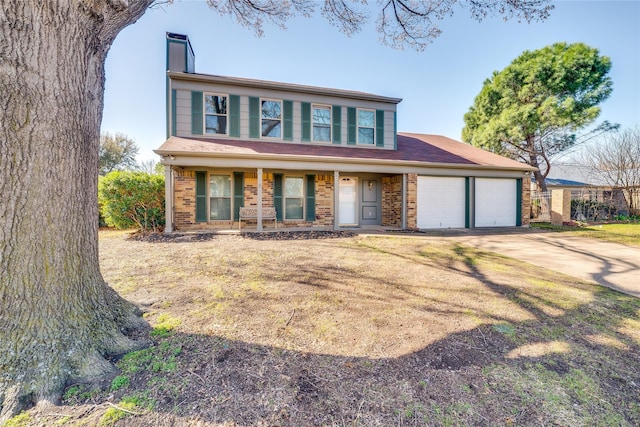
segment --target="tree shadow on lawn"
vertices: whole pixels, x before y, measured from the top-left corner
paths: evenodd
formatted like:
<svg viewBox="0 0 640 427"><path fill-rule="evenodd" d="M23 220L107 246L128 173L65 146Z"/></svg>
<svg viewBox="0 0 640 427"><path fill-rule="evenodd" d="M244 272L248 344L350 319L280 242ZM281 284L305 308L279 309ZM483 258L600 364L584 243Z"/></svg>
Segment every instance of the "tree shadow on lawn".
<svg viewBox="0 0 640 427"><path fill-rule="evenodd" d="M593 261L598 265L597 271L591 272L591 279L597 283L615 289L620 289L619 286L611 281L610 277L615 274L631 273L639 271L640 263L639 259L625 261L619 257L615 259L615 265L612 261L611 257L602 256L589 248L583 248L589 243L582 241L578 244L577 242L567 242L563 243L558 241L546 240L545 244L562 248L568 251L580 254L586 259Z"/></svg>
<svg viewBox="0 0 640 427"><path fill-rule="evenodd" d="M130 370L129 355L117 362L130 383L116 390L79 392L67 398L57 415L37 413L38 421L45 424L58 420L61 414L68 414L70 422L77 420L96 425L107 411L131 401L137 405L123 413L118 425L137 426L226 425L526 425L640 425L640 365L640 300L600 287L574 282L576 292L589 292L589 302L568 301L572 285L556 285L540 280L533 289L488 275L486 268L498 255L457 244L452 248L457 257L424 254L410 255L385 247L380 256L393 256L455 273L481 282L479 288L466 294L468 298L482 298L481 293L490 293L511 302L514 307L529 314L521 320L498 314L491 306L477 312L479 326L453 332L418 349L396 357L360 357L303 350L284 346L259 344L260 339L231 339L219 334L173 332L159 340L154 347L142 351L136 372ZM264 280L334 291L341 286L364 304L379 304L379 296L360 288L350 287L350 277L392 288L396 293L391 305L414 304L416 309L444 317L470 310L462 303L445 304L439 299L417 301L425 295L420 290L392 277L383 283L373 270L355 270L348 265L335 266L333 273L324 266L305 265L302 259L295 275L282 280L276 271L264 271ZM263 301L270 308L269 294L251 292L243 297ZM281 325L278 333L287 334L301 318ZM334 283L338 275L345 283ZM344 341L343 348L355 345ZM398 332L396 340L405 339Z"/></svg>
<svg viewBox="0 0 640 427"><path fill-rule="evenodd" d="M595 342L587 337L581 339L573 328L583 329L593 319L589 307L582 306L555 320L555 328L533 321L511 324L484 325L475 329L450 335L414 353L395 358L350 357L295 351L205 335L174 333L149 350L167 362L166 348L180 349L174 370L154 372L151 364L144 369L130 375L130 385L115 392L102 392L91 399L96 417L104 412L104 402L136 401L139 405L121 423L128 426L225 425L435 425L603 425L639 425L640 411L637 400L640 375L637 363L640 347L629 337L616 331L627 319L638 319L626 297L608 297L608 302L619 305L618 323L597 326L599 333L618 342ZM145 403L153 408L145 411Z"/></svg>

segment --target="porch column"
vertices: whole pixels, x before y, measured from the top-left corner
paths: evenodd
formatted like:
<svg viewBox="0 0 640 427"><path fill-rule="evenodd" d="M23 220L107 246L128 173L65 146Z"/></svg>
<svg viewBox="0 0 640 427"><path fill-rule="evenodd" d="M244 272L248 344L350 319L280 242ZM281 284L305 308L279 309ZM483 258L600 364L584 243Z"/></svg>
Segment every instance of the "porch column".
<svg viewBox="0 0 640 427"><path fill-rule="evenodd" d="M334 225L334 230L339 230L339 175L340 177L339 171L334 171L334 213L333 217Z"/></svg>
<svg viewBox="0 0 640 427"><path fill-rule="evenodd" d="M257 172L257 196L258 200L257 211L257 231L263 231L262 216L262 199L263 185L262 181L263 175L263 169L258 167Z"/></svg>
<svg viewBox="0 0 640 427"><path fill-rule="evenodd" d="M403 172L402 179L402 187L401 192L402 196L401 219L401 226L403 230L407 228L407 174Z"/></svg>
<svg viewBox="0 0 640 427"><path fill-rule="evenodd" d="M174 202L174 188L173 175L172 170L170 165L165 165L164 169L165 175L165 224L164 233L171 233L173 230Z"/></svg>

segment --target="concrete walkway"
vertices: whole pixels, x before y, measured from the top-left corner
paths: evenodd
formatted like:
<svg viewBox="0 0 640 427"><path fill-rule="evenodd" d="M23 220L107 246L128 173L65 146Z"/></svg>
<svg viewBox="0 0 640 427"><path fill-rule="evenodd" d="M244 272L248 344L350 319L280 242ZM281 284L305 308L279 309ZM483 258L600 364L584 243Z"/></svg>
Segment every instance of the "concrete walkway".
<svg viewBox="0 0 640 427"><path fill-rule="evenodd" d="M450 235L444 234L439 237L455 239L465 244L504 255L569 275L596 283L640 298L640 248L614 243L580 237L568 236L559 233L528 230L509 232L500 231L494 232L488 229L475 230L471 233L454 233Z"/></svg>

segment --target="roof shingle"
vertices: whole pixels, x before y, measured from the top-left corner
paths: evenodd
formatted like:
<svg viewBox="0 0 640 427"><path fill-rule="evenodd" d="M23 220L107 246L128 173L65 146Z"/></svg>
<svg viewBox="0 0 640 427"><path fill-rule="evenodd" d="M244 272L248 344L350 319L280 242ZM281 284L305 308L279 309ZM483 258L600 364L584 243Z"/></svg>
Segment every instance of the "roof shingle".
<svg viewBox="0 0 640 427"><path fill-rule="evenodd" d="M346 161L354 159L429 163L444 165L463 165L493 167L514 170L533 170L530 166L443 136L406 133L399 133L397 137L397 150L380 149L358 146L338 146L232 139L171 137L154 152L161 155L177 154L213 157L268 157L291 156L325 158L335 160L343 159Z"/></svg>

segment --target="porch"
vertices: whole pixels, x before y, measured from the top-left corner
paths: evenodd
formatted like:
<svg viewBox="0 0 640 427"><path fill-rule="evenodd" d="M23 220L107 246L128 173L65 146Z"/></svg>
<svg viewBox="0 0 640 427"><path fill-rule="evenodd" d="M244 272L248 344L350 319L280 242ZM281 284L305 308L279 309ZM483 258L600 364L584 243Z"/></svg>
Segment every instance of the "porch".
<svg viewBox="0 0 640 427"><path fill-rule="evenodd" d="M406 228L407 221L406 196L407 177L402 175L378 174L354 172L271 169L184 168L167 166L166 171L166 205L167 219L165 232L205 230L239 230L240 210L243 206L255 208L257 214L255 220L241 223L243 231L259 231L275 228L274 220L261 217L263 212L275 209L278 230L338 230L368 227L390 227L395 230Z"/></svg>

